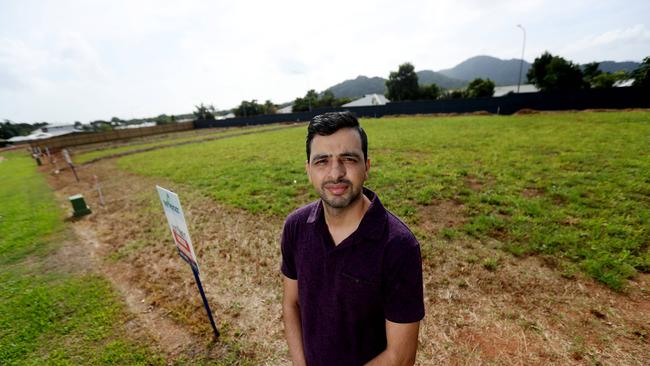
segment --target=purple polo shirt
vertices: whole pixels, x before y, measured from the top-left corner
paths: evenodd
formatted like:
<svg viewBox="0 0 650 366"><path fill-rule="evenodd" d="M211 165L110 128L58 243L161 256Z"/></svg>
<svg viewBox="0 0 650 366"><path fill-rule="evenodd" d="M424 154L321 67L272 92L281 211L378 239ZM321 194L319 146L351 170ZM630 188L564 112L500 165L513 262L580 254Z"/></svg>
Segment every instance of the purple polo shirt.
<svg viewBox="0 0 650 366"><path fill-rule="evenodd" d="M363 192L372 202L356 231L336 246L326 225L321 199L295 211L288 216L284 226L281 245L282 255L281 272L289 278L298 280L298 286L304 350L308 365L362 365L386 349L385 319L399 324L420 321L424 315L421 254L418 242L405 224L384 208L376 194L365 188Z"/></svg>

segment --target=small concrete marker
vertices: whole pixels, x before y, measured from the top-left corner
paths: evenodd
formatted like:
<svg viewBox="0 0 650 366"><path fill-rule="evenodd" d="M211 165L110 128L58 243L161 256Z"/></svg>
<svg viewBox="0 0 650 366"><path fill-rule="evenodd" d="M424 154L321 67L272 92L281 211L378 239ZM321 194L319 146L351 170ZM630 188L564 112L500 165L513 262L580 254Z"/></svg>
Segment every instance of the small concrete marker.
<svg viewBox="0 0 650 366"><path fill-rule="evenodd" d="M73 215L75 217L80 217L92 213L92 212L88 206L87 206L83 197L80 193L76 195L70 196L68 198L72 205L74 210Z"/></svg>

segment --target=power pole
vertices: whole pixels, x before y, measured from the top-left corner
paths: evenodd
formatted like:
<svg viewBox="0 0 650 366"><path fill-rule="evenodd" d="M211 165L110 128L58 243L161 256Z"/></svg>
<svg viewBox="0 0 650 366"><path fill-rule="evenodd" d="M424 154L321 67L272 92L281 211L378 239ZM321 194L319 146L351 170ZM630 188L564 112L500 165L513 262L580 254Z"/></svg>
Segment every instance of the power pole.
<svg viewBox="0 0 650 366"><path fill-rule="evenodd" d="M526 39L526 33L525 29L521 24L517 24L517 27L520 28L523 32L523 40L521 57L519 73L517 89L517 93L520 93L521 77L523 69L524 55Z"/></svg>

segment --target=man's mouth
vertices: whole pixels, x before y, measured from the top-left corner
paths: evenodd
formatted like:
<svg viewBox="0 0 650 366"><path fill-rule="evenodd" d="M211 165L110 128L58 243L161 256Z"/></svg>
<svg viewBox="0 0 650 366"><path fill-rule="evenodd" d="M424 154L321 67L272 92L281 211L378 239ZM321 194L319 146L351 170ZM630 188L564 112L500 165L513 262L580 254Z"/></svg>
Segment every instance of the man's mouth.
<svg viewBox="0 0 650 366"><path fill-rule="evenodd" d="M325 187L328 191L334 195L340 195L344 194L347 190L349 186L350 185L343 183L339 183L341 184L326 184Z"/></svg>

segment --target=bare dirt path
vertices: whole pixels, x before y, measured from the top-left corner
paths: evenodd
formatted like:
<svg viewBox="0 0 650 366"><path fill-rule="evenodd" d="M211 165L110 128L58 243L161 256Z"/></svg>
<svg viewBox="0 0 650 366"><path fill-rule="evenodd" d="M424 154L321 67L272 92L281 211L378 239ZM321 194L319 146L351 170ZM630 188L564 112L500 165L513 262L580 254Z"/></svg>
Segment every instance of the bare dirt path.
<svg viewBox="0 0 650 366"><path fill-rule="evenodd" d="M104 274L111 279L139 320L139 325L147 330L173 358L179 355L205 355L234 364L245 358L254 364L275 365L288 364L281 323L281 284L278 241L283 218L260 216L218 204L189 187L129 174L116 168L113 161L108 160L80 167L81 183L76 183L69 172L51 176L50 181L67 209L67 195L83 193L95 213L72 223L81 240L92 248ZM420 365L450 364L457 365L505 364L540 365L593 364L650 365L650 276L641 274L630 283L625 293L617 293L579 274L564 274L560 263L550 257L515 258L499 249L501 243L440 238L436 233L444 228L462 225L464 220L460 203L444 201L422 207L420 224L415 228L426 254L424 261L426 316L421 328L418 361ZM209 341L210 329L190 271L175 252L155 190L155 183L179 192L199 259L206 292L224 337L216 344ZM102 181L107 207L101 208L91 182L94 174Z"/></svg>
<svg viewBox="0 0 650 366"><path fill-rule="evenodd" d="M280 326L281 318L278 265L279 257L275 247L282 223L280 219L255 217L243 211L219 206L209 199L181 186L127 174L116 169L111 161L80 167L78 173L82 183L76 183L70 172L64 171L57 175L51 175L49 181L55 189L63 207L71 213L67 197L81 192L94 213L71 223L81 242L93 249L90 254L100 262L99 270L112 281L144 328L172 358L182 355L208 355L216 359L228 358L253 360L254 364L282 365L288 363ZM160 184L180 194L198 257L205 290L225 342L211 343L211 331L190 269L178 256L170 239L166 222L155 191L155 184ZM92 183L94 174L99 177L106 204L106 208L100 207L97 191Z"/></svg>

